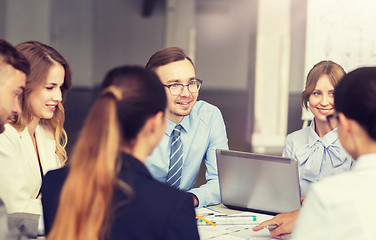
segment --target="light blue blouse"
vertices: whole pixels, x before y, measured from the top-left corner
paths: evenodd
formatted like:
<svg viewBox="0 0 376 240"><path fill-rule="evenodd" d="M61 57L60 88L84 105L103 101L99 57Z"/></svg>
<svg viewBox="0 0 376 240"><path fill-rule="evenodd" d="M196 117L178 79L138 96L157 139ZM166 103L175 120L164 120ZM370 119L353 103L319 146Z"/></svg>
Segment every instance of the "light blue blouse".
<svg viewBox="0 0 376 240"><path fill-rule="evenodd" d="M288 135L286 139L286 144L283 153L283 157L293 158L297 160L299 164L299 170L301 194L303 197L307 194L311 183L319 181L327 177L351 170L353 160L349 154L343 149L338 138L337 131L337 127L323 137L321 139L315 131L314 119L309 126Z"/></svg>

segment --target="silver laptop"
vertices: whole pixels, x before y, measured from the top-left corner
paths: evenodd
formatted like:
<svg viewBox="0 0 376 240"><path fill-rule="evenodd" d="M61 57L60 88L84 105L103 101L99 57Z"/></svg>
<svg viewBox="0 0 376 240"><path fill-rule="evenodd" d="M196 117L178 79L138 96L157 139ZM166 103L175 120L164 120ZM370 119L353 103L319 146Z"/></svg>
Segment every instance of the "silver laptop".
<svg viewBox="0 0 376 240"><path fill-rule="evenodd" d="M222 202L227 207L240 210L244 210L274 215L280 213L296 210L300 207L300 193L298 169L298 164L296 160L287 158L272 156L261 155L250 153L219 149L216 152L220 187Z"/></svg>

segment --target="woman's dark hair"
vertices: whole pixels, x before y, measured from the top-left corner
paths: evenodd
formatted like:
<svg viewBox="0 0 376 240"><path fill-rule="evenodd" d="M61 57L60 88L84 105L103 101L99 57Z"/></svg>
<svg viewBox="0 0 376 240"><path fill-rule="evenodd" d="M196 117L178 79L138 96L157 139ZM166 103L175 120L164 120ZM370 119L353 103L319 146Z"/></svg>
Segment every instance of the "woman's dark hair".
<svg viewBox="0 0 376 240"><path fill-rule="evenodd" d="M335 108L337 112L342 112L346 116L358 122L367 132L372 139L376 140L376 67L362 67L364 68L359 68L345 75L342 80L335 89L335 94L334 98L335 102Z"/></svg>
<svg viewBox="0 0 376 240"><path fill-rule="evenodd" d="M134 139L148 118L160 112L164 112L167 104L166 94L161 82L156 74L150 70L146 70L141 67L135 66L125 66L116 68L107 73L103 82L111 82L111 86L122 90L122 99L117 102L117 114L122 132L123 140L130 140Z"/></svg>

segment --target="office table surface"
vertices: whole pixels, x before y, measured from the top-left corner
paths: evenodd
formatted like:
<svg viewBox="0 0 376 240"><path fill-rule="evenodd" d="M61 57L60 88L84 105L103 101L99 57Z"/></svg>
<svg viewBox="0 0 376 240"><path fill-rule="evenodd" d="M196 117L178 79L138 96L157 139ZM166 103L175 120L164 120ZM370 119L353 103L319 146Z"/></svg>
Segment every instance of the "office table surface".
<svg viewBox="0 0 376 240"><path fill-rule="evenodd" d="M260 223L273 217L274 216L270 215L256 213L239 211L228 208L222 204L218 204L220 205L211 206L204 208L196 209L196 214L205 218L205 214L207 219L215 219L208 214L213 214L213 212L218 215L223 214L230 216L237 216L248 215L256 216L256 220L254 224L244 225L226 225L218 224L217 226L213 226L209 224L202 223L198 224L198 228L201 240L211 239L216 240L240 240L253 239L266 240L275 239L270 235L269 230L265 229L255 232L251 229L255 226ZM287 235L284 239L289 238Z"/></svg>

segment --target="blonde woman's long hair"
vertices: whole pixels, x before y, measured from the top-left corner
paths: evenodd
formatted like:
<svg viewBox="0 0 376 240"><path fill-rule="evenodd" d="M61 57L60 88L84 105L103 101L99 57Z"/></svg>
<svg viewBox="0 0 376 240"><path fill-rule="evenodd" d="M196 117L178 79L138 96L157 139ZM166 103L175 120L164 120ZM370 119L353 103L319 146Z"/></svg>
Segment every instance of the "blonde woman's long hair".
<svg viewBox="0 0 376 240"><path fill-rule="evenodd" d="M63 102L65 99L67 93L71 87L71 71L68 63L56 50L51 47L36 41L30 41L24 42L16 46L16 49L26 57L30 64L30 73L27 78L24 93L20 100L22 111L21 115L17 116L14 123L11 124L18 130L21 131L30 123L33 118L33 113L30 104L30 96L31 92L45 83L50 68L56 64L60 64L64 69L65 75L63 84L61 88ZM56 153L63 165L67 159L67 155L65 149L67 142L67 135L63 127L65 119L65 111L62 102L59 102L55 111L51 119L41 119L40 124L50 129L54 135L56 146Z"/></svg>
<svg viewBox="0 0 376 240"><path fill-rule="evenodd" d="M119 158L121 146L131 146L147 119L160 112L164 112L166 105L166 96L165 91L159 79L154 72L135 66L123 66L111 70L106 76L104 82L105 89L102 90L90 111L76 144L70 160L71 162L70 170L61 192L57 213L51 230L46 240L88 240L109 239L110 226L112 221L112 214L117 204L113 202L112 198L115 188L120 189L132 200L133 191L130 186L117 177L122 162Z"/></svg>

